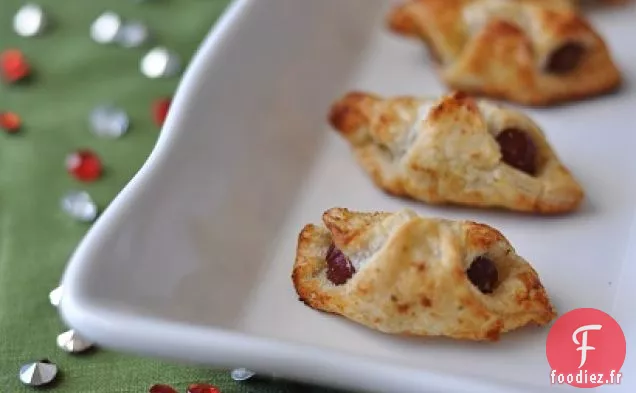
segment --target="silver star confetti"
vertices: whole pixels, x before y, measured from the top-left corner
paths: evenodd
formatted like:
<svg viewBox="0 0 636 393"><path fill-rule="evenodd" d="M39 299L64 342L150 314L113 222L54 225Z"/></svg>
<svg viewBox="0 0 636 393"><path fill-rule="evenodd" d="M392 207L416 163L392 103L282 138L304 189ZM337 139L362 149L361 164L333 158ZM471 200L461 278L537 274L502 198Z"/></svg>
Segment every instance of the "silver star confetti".
<svg viewBox="0 0 636 393"><path fill-rule="evenodd" d="M62 349L67 352L72 353L77 353L82 352L87 350L94 345L88 341L80 336L73 330L71 329L57 336L57 345Z"/></svg>
<svg viewBox="0 0 636 393"><path fill-rule="evenodd" d="M125 22L121 27L117 35L116 40L122 47L129 48L139 47L145 44L149 39L149 31L147 27L142 23L138 21L132 21L128 22Z"/></svg>
<svg viewBox="0 0 636 393"><path fill-rule="evenodd" d="M53 381L57 374L58 370L56 365L45 360L29 363L24 365L20 368L19 375L20 380L25 384L31 386L40 386L45 385Z"/></svg>
<svg viewBox="0 0 636 393"><path fill-rule="evenodd" d="M169 77L178 74L181 70L181 60L177 54L163 47L158 47L149 51L143 58L140 65L141 72L149 78Z"/></svg>
<svg viewBox="0 0 636 393"><path fill-rule="evenodd" d="M58 307L61 301L63 288L62 286L58 286L58 287L52 290L49 294L49 300L51 304L55 307Z"/></svg>
<svg viewBox="0 0 636 393"><path fill-rule="evenodd" d="M97 216L98 210L96 205L88 193L84 191L79 191L73 190L64 195L61 201L61 206L64 211L72 217L81 222L93 222Z"/></svg>
<svg viewBox="0 0 636 393"><path fill-rule="evenodd" d="M113 43L116 39L122 24L121 18L116 13L108 11L101 14L92 24L90 30L91 37L96 43L104 44Z"/></svg>
<svg viewBox="0 0 636 393"><path fill-rule="evenodd" d="M235 381L245 381L251 378L255 375L255 373L245 368L239 368L231 371L231 378Z"/></svg>
<svg viewBox="0 0 636 393"><path fill-rule="evenodd" d="M90 127L92 132L100 137L115 138L119 138L128 131L130 123L127 113L122 109L109 105L101 105L94 108L91 112L89 118Z"/></svg>
<svg viewBox="0 0 636 393"><path fill-rule="evenodd" d="M15 15L13 21L13 28L18 35L25 37L31 37L41 34L45 28L47 20L43 9L38 5L29 3L21 7Z"/></svg>

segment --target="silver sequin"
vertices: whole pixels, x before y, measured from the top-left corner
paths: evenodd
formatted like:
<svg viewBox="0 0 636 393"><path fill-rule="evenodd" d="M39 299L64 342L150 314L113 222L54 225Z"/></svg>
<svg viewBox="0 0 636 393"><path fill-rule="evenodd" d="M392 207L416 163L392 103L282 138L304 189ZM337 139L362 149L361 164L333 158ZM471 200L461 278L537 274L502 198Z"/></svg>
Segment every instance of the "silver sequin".
<svg viewBox="0 0 636 393"><path fill-rule="evenodd" d="M20 368L19 375L20 380L25 384L31 386L40 386L45 385L53 381L57 374L58 370L56 365L45 360L29 363L24 365Z"/></svg>
<svg viewBox="0 0 636 393"><path fill-rule="evenodd" d="M18 35L25 37L32 37L42 33L46 25L46 17L44 11L39 5L33 4L27 4L22 6L15 15L13 21L13 28Z"/></svg>
<svg viewBox="0 0 636 393"><path fill-rule="evenodd" d="M181 60L177 54L163 47L158 47L149 51L143 58L140 65L141 72L149 78L171 77L177 74L181 71Z"/></svg>
<svg viewBox="0 0 636 393"><path fill-rule="evenodd" d="M72 353L77 353L82 352L87 350L94 345L88 341L80 336L73 330L71 329L57 336L57 345L62 349L67 352Z"/></svg>
<svg viewBox="0 0 636 393"><path fill-rule="evenodd" d="M98 212L97 206L87 192L83 191L72 190L66 193L61 200L61 208L72 217L81 222L91 222L96 219Z"/></svg>
<svg viewBox="0 0 636 393"><path fill-rule="evenodd" d="M90 30L91 37L96 43L104 44L113 43L116 39L122 24L121 18L116 13L108 11L101 14L92 24Z"/></svg>
<svg viewBox="0 0 636 393"><path fill-rule="evenodd" d="M124 23L121 27L117 35L116 40L122 47L129 48L139 47L143 45L148 42L150 34L148 29L146 25L141 22L137 21L130 21Z"/></svg>
<svg viewBox="0 0 636 393"><path fill-rule="evenodd" d="M245 368L239 368L231 371L231 378L235 381L243 381L247 380L251 378L255 375L255 373Z"/></svg>
<svg viewBox="0 0 636 393"><path fill-rule="evenodd" d="M52 306L58 307L61 301L63 288L62 286L58 286L58 287L52 290L49 294L49 300Z"/></svg>
<svg viewBox="0 0 636 393"><path fill-rule="evenodd" d="M120 108L109 105L101 105L94 108L89 115L89 120L91 131L98 136L109 138L119 138L128 131L130 123L129 118L126 112Z"/></svg>

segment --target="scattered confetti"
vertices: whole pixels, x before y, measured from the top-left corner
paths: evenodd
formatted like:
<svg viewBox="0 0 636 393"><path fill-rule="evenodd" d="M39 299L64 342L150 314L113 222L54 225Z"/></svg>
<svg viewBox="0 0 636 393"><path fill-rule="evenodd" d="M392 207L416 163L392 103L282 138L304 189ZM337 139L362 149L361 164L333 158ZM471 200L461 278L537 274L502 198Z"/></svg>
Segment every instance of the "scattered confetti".
<svg viewBox="0 0 636 393"><path fill-rule="evenodd" d="M83 149L68 155L66 158L66 165L67 171L77 179L86 182L93 181L99 178L102 172L102 167L100 159L96 154L89 150Z"/></svg>
<svg viewBox="0 0 636 393"><path fill-rule="evenodd" d="M88 341L80 336L72 329L58 335L56 342L58 346L65 351L71 353L76 353L83 352L91 348L94 345Z"/></svg>
<svg viewBox="0 0 636 393"><path fill-rule="evenodd" d="M231 371L231 377L233 380L238 382L245 381L253 377L255 374L254 372L249 370L245 368L239 368Z"/></svg>
<svg viewBox="0 0 636 393"><path fill-rule="evenodd" d="M150 30L142 21L125 21L116 13L108 11L98 16L90 25L90 38L100 44L116 44L125 48L137 48L148 44L151 40ZM109 138L118 138L130 130L130 118L123 109L108 105L100 105L92 110L89 116L90 130L97 136ZM164 47L156 47L144 55L140 63L140 69L143 75L151 79L177 76L182 70L182 61L178 54ZM26 3L16 13L13 18L13 29L20 37L34 37L43 34L49 25L47 15L42 7L33 3ZM89 149L80 149L68 155L65 161L66 170L76 179L85 182L93 181L101 177L103 169L100 158ZM76 220L84 222L93 222L98 216L97 205L86 191L70 190L61 198L60 205L63 211ZM9 83L16 83L27 79L31 74L31 66L21 51L17 49L9 49L0 53L0 77ZM24 384L31 386L43 386L54 381L58 373L58 366L45 359L25 364L20 368L19 377ZM56 341L59 348L70 353L80 353L94 346L72 329L58 335ZM0 128L10 134L20 131L22 120L18 114L8 111L0 111ZM155 101L152 106L152 115L156 125L163 125L171 107L171 98L162 98ZM204 383L188 385L187 393L221 393L217 387ZM245 381L256 374L244 368L232 370L231 377L236 381ZM49 301L54 307L58 307L62 298L63 287L61 285L49 292ZM163 384L155 384L150 387L149 393L179 393L173 387ZM149 0L134 0L138 3L149 3Z"/></svg>
<svg viewBox="0 0 636 393"><path fill-rule="evenodd" d="M143 58L140 65L141 72L147 77L152 79L156 78L169 77L176 75L181 71L181 60L177 54L163 47L158 47L149 51Z"/></svg>
<svg viewBox="0 0 636 393"><path fill-rule="evenodd" d="M11 112L0 112L0 128L1 128L8 133L15 133L19 131L21 127L21 120L19 116L15 113Z"/></svg>
<svg viewBox="0 0 636 393"><path fill-rule="evenodd" d="M178 393L174 388L168 385L162 384L155 384L150 387L149 392L150 393Z"/></svg>
<svg viewBox="0 0 636 393"><path fill-rule="evenodd" d="M170 108L171 102L171 98L163 98L156 100L153 104L153 117L156 124L160 126L164 123Z"/></svg>
<svg viewBox="0 0 636 393"><path fill-rule="evenodd" d="M52 290L49 294L49 300L51 304L55 307L58 307L61 301L62 295L62 291L63 287L62 286L58 286L58 287Z"/></svg>
<svg viewBox="0 0 636 393"><path fill-rule="evenodd" d="M30 73L30 67L22 52L16 49L8 49L0 54L0 68L2 72L2 77L10 83L16 83L28 77Z"/></svg>
<svg viewBox="0 0 636 393"><path fill-rule="evenodd" d="M87 192L74 190L66 193L61 200L61 208L70 216L81 222L92 222L96 219L98 212L97 206Z"/></svg>
<svg viewBox="0 0 636 393"><path fill-rule="evenodd" d="M21 7L15 15L13 21L13 27L15 32L19 35L25 37L32 37L41 34L45 29L47 20L43 9L38 5L29 3Z"/></svg>
<svg viewBox="0 0 636 393"><path fill-rule="evenodd" d="M108 11L101 14L92 24L90 30L90 37L96 42L102 44L107 44L115 42L122 25L122 21L118 14Z"/></svg>
<svg viewBox="0 0 636 393"><path fill-rule="evenodd" d="M53 381L57 375L58 369L56 365L46 360L40 360L40 361L29 363L24 365L20 368L19 375L20 380L25 384L31 386L43 386Z"/></svg>
<svg viewBox="0 0 636 393"><path fill-rule="evenodd" d="M119 30L116 39L120 46L127 48L133 48L142 46L149 41L150 34L148 28L142 22L136 21L130 21L124 23Z"/></svg>
<svg viewBox="0 0 636 393"><path fill-rule="evenodd" d="M123 109L108 105L100 105L93 109L90 114L89 119L90 126L93 133L101 137L112 138L119 138L128 131L130 123L128 114Z"/></svg>
<svg viewBox="0 0 636 393"><path fill-rule="evenodd" d="M203 383L201 384L192 384L188 386L187 393L221 393L219 389L212 385Z"/></svg>

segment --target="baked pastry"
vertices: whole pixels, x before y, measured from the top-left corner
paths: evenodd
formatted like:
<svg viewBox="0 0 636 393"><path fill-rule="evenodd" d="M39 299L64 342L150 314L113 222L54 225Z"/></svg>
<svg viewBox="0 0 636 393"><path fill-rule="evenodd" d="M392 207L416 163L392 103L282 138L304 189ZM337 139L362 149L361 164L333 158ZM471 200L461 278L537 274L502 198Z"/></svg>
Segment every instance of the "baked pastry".
<svg viewBox="0 0 636 393"><path fill-rule="evenodd" d="M591 3L600 3L610 5L620 5L625 4L631 2L631 0L589 0L588 2ZM561 1L566 1L570 2L574 6L582 5L583 4L587 2L583 0L558 0ZM556 0L541 0L547 2L555 1ZM527 1L525 0L517 0L520 1Z"/></svg>
<svg viewBox="0 0 636 393"><path fill-rule="evenodd" d="M395 213L379 212L355 212L340 208L333 208L322 214L325 227L308 224L300 233L292 280L300 300L312 308L339 315L383 333L422 336L445 336L458 339L495 341L504 333L529 324L545 325L555 318L556 313L536 272L530 264L520 257L502 234L489 226L473 222L421 217L407 209Z"/></svg>
<svg viewBox="0 0 636 393"><path fill-rule="evenodd" d="M571 0L506 0L509 1L517 1L522 2L535 1L539 1L550 4L554 4L558 2L562 3L561 5L571 6L576 7L585 3L602 3L607 4L624 3L630 0Z"/></svg>
<svg viewBox="0 0 636 393"><path fill-rule="evenodd" d="M393 9L388 18L388 24L392 30L402 35L418 37L424 41L438 64L441 77L450 88L486 96L503 99L527 105L543 106L590 97L613 90L621 84L621 76L603 40L569 1L524 0L520 1L498 0L411 0Z"/></svg>
<svg viewBox="0 0 636 393"><path fill-rule="evenodd" d="M384 98L368 93L352 92L334 103L329 114L329 122L350 144L357 160L378 186L390 194L407 197L431 204L457 204L483 208L496 208L545 214L565 213L575 210L583 199L583 190L554 152L540 128L524 114L483 100L476 100L461 93L454 93L436 100L411 97Z"/></svg>

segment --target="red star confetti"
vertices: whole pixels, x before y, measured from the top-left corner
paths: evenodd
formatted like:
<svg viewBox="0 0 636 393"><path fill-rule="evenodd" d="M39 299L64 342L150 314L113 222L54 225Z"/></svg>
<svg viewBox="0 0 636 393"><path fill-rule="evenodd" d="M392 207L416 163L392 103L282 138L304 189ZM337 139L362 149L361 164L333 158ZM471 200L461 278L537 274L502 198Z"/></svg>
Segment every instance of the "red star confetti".
<svg viewBox="0 0 636 393"><path fill-rule="evenodd" d="M10 49L0 53L0 69L3 79L10 83L15 83L25 79L30 73L30 69L29 65L21 51L14 49Z"/></svg>
<svg viewBox="0 0 636 393"><path fill-rule="evenodd" d="M188 386L187 393L221 393L221 391L216 387L212 385L203 383L201 384L192 384Z"/></svg>
<svg viewBox="0 0 636 393"><path fill-rule="evenodd" d="M171 98L163 98L155 101L152 108L154 121L160 126L164 123L170 108L171 102Z"/></svg>
<svg viewBox="0 0 636 393"><path fill-rule="evenodd" d="M10 112L0 112L0 128L1 128L8 133L15 133L19 131L21 126L21 119L16 113Z"/></svg>
<svg viewBox="0 0 636 393"><path fill-rule="evenodd" d="M151 386L149 390L149 393L178 393L174 388L168 385L162 384L156 384L152 386Z"/></svg>
<svg viewBox="0 0 636 393"><path fill-rule="evenodd" d="M85 182L93 181L99 178L102 172L102 165L98 156L90 150L85 149L69 154L66 159L66 168L68 172L78 180Z"/></svg>

